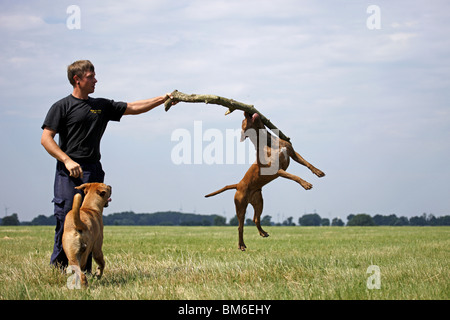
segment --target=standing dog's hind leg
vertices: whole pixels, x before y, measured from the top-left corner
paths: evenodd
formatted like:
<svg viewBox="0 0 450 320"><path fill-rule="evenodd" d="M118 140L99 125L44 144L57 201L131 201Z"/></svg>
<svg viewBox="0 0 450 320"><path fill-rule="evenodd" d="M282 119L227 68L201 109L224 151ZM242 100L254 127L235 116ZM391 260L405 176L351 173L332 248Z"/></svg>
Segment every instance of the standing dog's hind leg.
<svg viewBox="0 0 450 320"><path fill-rule="evenodd" d="M105 262L104 258L103 253L100 246L100 248L96 248L94 252L93 251L93 256L95 261L98 265L96 273L96 277L99 279L102 277L104 268L105 268Z"/></svg>

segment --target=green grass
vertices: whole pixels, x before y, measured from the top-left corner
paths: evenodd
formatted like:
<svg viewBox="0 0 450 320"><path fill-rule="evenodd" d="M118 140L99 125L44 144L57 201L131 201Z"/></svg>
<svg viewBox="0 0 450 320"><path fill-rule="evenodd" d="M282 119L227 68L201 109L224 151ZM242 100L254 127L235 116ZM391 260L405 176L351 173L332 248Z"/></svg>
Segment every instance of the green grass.
<svg viewBox="0 0 450 320"><path fill-rule="evenodd" d="M270 238L261 238L254 227L245 227L244 236L248 251L240 252L237 248L237 227L113 227L107 226L105 232L104 250L106 265L104 276L100 281L89 275L89 288L84 290L69 290L66 285L68 276L48 266L53 243L54 227L0 227L0 299L259 299L450 299L450 227L265 227L270 234ZM366 272L370 264L380 267L381 289L368 290L366 283L369 276Z"/></svg>

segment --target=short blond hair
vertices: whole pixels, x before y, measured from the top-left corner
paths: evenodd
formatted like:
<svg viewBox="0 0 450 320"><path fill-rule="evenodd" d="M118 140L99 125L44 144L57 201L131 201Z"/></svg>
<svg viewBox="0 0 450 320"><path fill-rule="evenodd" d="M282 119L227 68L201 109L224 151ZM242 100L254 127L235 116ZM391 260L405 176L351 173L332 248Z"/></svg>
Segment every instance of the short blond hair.
<svg viewBox="0 0 450 320"><path fill-rule="evenodd" d="M85 73L89 71L91 72L95 72L94 65L88 60L79 60L72 63L72 64L68 66L67 71L68 78L70 83L75 87L76 82L75 84L74 76L76 75L81 78L83 77Z"/></svg>

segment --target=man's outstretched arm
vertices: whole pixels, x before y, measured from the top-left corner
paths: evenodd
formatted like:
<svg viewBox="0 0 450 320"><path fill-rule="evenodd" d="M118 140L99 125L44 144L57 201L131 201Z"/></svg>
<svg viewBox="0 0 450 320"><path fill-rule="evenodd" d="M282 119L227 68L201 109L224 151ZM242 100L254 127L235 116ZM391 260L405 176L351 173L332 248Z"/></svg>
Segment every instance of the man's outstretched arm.
<svg viewBox="0 0 450 320"><path fill-rule="evenodd" d="M149 99L132 102L127 103L127 107L124 113L124 115L135 115L147 112L160 105L164 103L167 99L171 98L170 94L166 94L166 95L153 98Z"/></svg>

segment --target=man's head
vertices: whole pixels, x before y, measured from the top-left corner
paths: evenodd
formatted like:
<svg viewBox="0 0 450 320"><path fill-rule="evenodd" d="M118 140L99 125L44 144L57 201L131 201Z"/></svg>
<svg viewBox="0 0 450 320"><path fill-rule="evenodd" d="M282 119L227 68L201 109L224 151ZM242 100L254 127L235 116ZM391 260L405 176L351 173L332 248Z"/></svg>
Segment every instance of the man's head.
<svg viewBox="0 0 450 320"><path fill-rule="evenodd" d="M84 90L90 91L89 93L94 92L96 80L95 77L95 69L93 64L88 60L79 60L69 65L67 70L68 78L70 82L74 88L80 86Z"/></svg>

